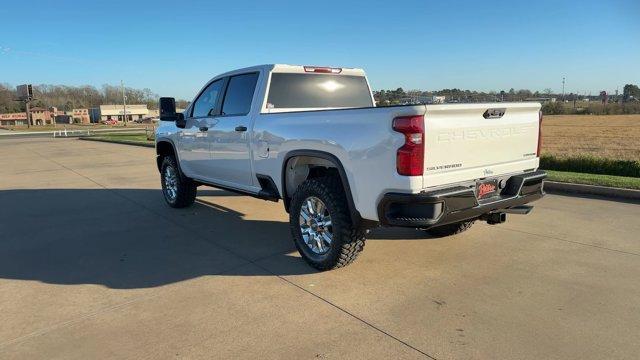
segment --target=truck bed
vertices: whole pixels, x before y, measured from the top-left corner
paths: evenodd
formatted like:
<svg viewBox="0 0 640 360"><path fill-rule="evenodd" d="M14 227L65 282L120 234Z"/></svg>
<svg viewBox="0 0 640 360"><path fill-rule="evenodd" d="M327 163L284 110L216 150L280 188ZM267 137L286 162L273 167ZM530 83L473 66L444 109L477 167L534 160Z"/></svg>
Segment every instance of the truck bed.
<svg viewBox="0 0 640 360"><path fill-rule="evenodd" d="M378 199L371 194L381 194L391 191L414 193L455 183L488 177L521 172L538 167L537 148L539 103L493 103L482 104L408 105L401 106L285 112L258 115L254 127L254 139L256 150L254 165L256 174L265 173L282 163L290 151L308 148L333 154L343 165L350 183L353 197L357 203L367 203L362 209L375 209ZM424 115L425 133L425 164L423 176L402 176L396 172L396 152L404 143L404 135L393 130L392 122L397 116ZM488 109L505 109L503 117L485 119L482 114ZM378 216L372 211L365 210L363 216L374 219ZM277 184L281 184L281 178L274 178Z"/></svg>

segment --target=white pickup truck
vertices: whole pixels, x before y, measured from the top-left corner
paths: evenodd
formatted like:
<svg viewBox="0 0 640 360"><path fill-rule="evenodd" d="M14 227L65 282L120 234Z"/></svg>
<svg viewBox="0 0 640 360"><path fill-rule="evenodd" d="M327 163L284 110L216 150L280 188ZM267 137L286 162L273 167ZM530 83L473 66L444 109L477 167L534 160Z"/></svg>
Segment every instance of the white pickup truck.
<svg viewBox="0 0 640 360"><path fill-rule="evenodd" d="M377 107L362 69L282 65L263 65L227 72L208 81L185 111L176 114L174 98L160 98L160 123L156 135L157 162L165 201L172 207L186 207L194 202L198 185L207 185L274 201L283 200L295 245L304 259L315 268L325 270L343 266L353 261L364 246L367 230L378 225L421 228L433 236L444 236L465 231L476 219L496 224L506 221L506 213L527 214L532 208L526 204L542 197L545 172L538 170L541 120L539 103L516 103L417 105Z"/></svg>

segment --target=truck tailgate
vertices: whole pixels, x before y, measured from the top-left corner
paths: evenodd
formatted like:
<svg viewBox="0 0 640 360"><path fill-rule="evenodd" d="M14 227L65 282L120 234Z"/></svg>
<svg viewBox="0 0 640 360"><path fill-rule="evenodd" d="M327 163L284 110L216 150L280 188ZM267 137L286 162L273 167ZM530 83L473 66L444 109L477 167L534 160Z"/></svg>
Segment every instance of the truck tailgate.
<svg viewBox="0 0 640 360"><path fill-rule="evenodd" d="M537 168L539 162L537 154L540 103L494 103L493 104L427 105L425 117L425 161L423 187L431 187L469 180L520 172L524 170Z"/></svg>

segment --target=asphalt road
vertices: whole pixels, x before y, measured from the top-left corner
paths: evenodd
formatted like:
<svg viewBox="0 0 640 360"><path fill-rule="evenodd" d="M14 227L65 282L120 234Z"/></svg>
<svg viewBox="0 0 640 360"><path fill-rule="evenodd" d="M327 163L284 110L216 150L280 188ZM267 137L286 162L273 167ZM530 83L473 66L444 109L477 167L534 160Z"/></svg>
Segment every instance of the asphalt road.
<svg viewBox="0 0 640 360"><path fill-rule="evenodd" d="M640 347L640 206L636 204L549 194L528 216L511 216L507 223L495 227L479 223L466 234L435 240L414 229L379 229L372 232L361 257L348 268L318 274L306 265L294 251L282 205L210 189L200 189L196 206L181 210L170 209L162 202L153 149L67 139L0 140L0 359L191 358L244 358L343 359L347 358L526 359L638 359Z"/></svg>

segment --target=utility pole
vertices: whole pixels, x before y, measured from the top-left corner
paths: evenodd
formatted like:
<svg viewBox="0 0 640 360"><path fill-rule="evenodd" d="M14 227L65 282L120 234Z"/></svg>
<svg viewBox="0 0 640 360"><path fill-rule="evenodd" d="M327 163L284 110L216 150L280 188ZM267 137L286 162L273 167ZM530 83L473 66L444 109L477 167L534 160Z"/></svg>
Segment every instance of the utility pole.
<svg viewBox="0 0 640 360"><path fill-rule="evenodd" d="M122 80L121 79L121 83L123 102L123 114L124 126L127 126L127 122L126 105L126 98L124 84Z"/></svg>
<svg viewBox="0 0 640 360"><path fill-rule="evenodd" d="M562 100L564 103L565 97L565 77L563 77L562 80Z"/></svg>
<svg viewBox="0 0 640 360"><path fill-rule="evenodd" d="M34 100L32 86L31 84L23 84L25 85L20 85L16 87L16 92L17 90L18 97L17 101L24 101L25 106L27 125L29 129L31 125L30 106L30 101Z"/></svg>
<svg viewBox="0 0 640 360"><path fill-rule="evenodd" d="M31 124L30 107L30 100L25 100L25 106L27 125L29 129Z"/></svg>

